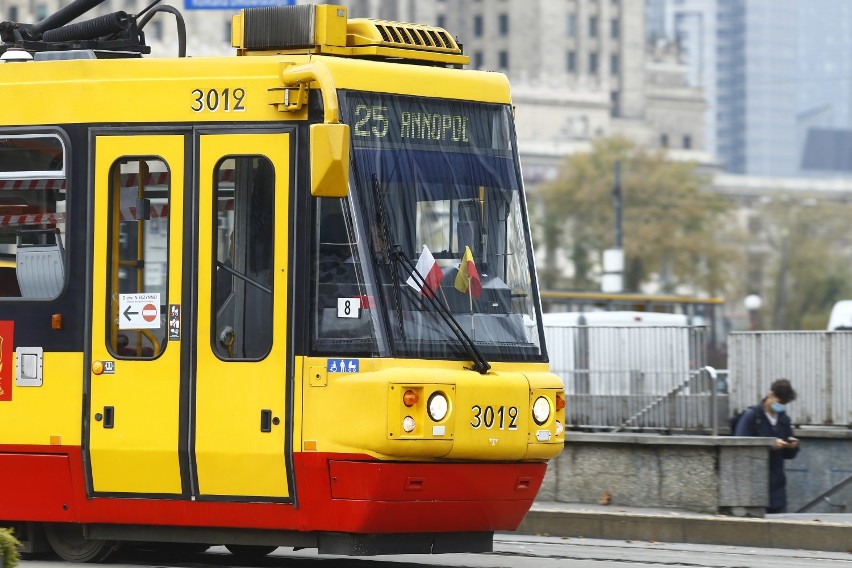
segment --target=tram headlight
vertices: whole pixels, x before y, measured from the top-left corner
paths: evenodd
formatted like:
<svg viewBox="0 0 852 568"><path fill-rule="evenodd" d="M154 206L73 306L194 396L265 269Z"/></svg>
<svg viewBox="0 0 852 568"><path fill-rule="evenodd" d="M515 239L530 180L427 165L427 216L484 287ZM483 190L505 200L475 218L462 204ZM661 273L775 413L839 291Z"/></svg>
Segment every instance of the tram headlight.
<svg viewBox="0 0 852 568"><path fill-rule="evenodd" d="M439 422L445 418L448 412L449 404L445 395L441 392L434 392L429 398L427 404L427 412L431 420L435 422Z"/></svg>
<svg viewBox="0 0 852 568"><path fill-rule="evenodd" d="M564 431L564 428L561 422L557 420L555 426L555 432L557 436L561 435Z"/></svg>
<svg viewBox="0 0 852 568"><path fill-rule="evenodd" d="M406 416L403 420L402 425L403 429L406 433L410 433L415 429L416 425L415 419L410 416Z"/></svg>
<svg viewBox="0 0 852 568"><path fill-rule="evenodd" d="M534 421L539 425L546 423L550 416L551 410L550 403L546 397L540 396L535 401L532 408Z"/></svg>

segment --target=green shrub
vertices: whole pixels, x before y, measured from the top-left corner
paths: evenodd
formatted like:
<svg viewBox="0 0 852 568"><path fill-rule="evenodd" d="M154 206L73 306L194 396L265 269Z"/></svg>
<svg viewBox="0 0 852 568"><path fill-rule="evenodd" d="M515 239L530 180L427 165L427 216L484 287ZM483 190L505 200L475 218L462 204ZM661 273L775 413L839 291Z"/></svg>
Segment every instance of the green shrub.
<svg viewBox="0 0 852 568"><path fill-rule="evenodd" d="M0 528L0 560L1 568L12 568L16 566L19 558L19 550L20 544L17 539L13 536L11 529Z"/></svg>

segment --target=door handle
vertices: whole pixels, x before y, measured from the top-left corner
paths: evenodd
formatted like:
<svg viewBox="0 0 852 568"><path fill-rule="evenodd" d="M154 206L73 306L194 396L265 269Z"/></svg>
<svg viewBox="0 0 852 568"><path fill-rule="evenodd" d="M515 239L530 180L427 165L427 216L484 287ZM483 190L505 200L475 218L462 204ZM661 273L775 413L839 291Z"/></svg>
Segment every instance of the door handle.
<svg viewBox="0 0 852 568"><path fill-rule="evenodd" d="M103 414L103 428L110 429L114 428L114 406L105 406Z"/></svg>
<svg viewBox="0 0 852 568"><path fill-rule="evenodd" d="M273 417L271 409L262 409L261 412L261 419L260 428L261 432L267 433L272 431L272 426L277 425L281 422L278 417Z"/></svg>

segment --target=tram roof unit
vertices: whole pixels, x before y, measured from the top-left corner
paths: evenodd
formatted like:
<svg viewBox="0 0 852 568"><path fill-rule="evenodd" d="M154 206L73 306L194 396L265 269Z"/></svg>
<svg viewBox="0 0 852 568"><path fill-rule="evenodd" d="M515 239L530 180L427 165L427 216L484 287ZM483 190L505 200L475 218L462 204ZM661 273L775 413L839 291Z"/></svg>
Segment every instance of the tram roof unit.
<svg viewBox="0 0 852 568"><path fill-rule="evenodd" d="M274 53L302 53L307 52L348 57L363 57L416 62L435 65L458 66L469 64L469 58L463 55L460 47L447 31L438 27L371 19L347 19L345 7L328 5L304 5L246 9L232 19L232 45L237 48L240 55L260 55Z"/></svg>

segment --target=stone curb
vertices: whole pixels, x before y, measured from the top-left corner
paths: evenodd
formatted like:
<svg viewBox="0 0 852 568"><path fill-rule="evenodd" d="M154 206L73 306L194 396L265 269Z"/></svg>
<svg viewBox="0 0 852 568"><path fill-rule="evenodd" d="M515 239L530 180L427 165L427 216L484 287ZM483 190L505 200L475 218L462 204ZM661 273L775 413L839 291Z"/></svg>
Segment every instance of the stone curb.
<svg viewBox="0 0 852 568"><path fill-rule="evenodd" d="M811 522L706 516L673 516L627 513L609 513L570 510L566 511L534 510L529 512L517 531L521 534L613 540L638 540L663 542L795 549L836 552L852 552L852 524L842 524L822 522Z"/></svg>

